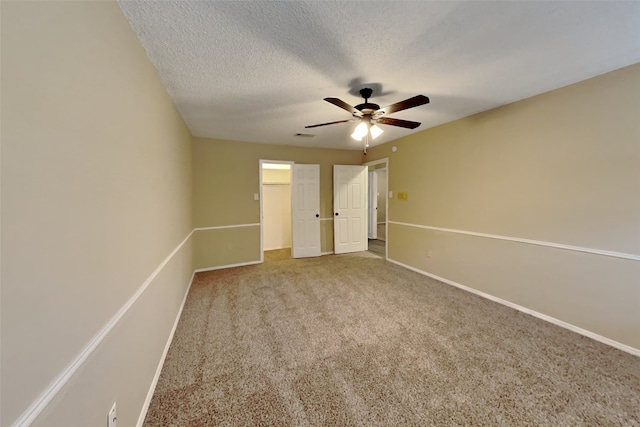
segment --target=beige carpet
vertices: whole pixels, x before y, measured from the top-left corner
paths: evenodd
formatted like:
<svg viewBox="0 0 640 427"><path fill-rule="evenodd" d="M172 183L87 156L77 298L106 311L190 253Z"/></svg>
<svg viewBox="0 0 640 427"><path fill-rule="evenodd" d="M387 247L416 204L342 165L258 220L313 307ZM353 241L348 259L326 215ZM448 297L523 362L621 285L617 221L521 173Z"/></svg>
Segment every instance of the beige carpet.
<svg viewBox="0 0 640 427"><path fill-rule="evenodd" d="M469 425L624 426L640 425L640 359L558 327L391 264L372 254L361 253L299 260L283 258L260 265L221 270L196 275L146 419L146 426L387 426Z"/></svg>

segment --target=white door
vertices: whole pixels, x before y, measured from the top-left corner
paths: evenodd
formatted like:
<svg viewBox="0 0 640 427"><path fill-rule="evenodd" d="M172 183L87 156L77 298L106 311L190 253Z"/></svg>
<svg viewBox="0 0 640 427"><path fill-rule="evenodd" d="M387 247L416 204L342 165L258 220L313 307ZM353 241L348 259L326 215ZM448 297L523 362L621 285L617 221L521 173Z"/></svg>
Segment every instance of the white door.
<svg viewBox="0 0 640 427"><path fill-rule="evenodd" d="M377 239L377 220L378 198L378 177L376 171L369 171L368 174L368 239Z"/></svg>
<svg viewBox="0 0 640 427"><path fill-rule="evenodd" d="M320 198L320 165L313 165L293 164L292 191L292 221L293 225L292 254L294 258L312 257L321 255L320 231L320 220L319 216Z"/></svg>
<svg viewBox="0 0 640 427"><path fill-rule="evenodd" d="M350 252L364 251L368 250L367 231L367 179L367 166L356 166L334 165L334 253L338 254Z"/></svg>

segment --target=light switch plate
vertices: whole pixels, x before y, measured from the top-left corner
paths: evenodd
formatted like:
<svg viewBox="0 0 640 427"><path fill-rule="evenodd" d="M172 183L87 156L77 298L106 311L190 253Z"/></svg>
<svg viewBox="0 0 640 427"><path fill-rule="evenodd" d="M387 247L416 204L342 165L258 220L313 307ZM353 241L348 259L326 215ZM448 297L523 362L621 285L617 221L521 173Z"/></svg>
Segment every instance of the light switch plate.
<svg viewBox="0 0 640 427"><path fill-rule="evenodd" d="M389 199L393 199L393 191L389 191Z"/></svg>
<svg viewBox="0 0 640 427"><path fill-rule="evenodd" d="M259 195L258 193L254 193L253 197L254 201L258 201L259 199Z"/></svg>

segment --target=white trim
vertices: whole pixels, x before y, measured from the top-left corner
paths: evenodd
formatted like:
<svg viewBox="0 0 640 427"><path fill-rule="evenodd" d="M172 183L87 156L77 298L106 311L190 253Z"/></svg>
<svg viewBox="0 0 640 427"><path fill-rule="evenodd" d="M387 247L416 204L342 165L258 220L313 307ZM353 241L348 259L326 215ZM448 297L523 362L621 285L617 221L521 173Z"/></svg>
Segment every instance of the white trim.
<svg viewBox="0 0 640 427"><path fill-rule="evenodd" d="M275 250L290 249L290 250L293 249L289 246L290 247L284 247L272 248L268 248L264 250L264 252L275 251Z"/></svg>
<svg viewBox="0 0 640 427"><path fill-rule="evenodd" d="M158 365L157 369L146 397L136 425L138 427L142 427L152 399L158 381L171 344L184 307L194 279L195 271L194 271L190 279L189 284L185 293L174 323Z"/></svg>
<svg viewBox="0 0 640 427"><path fill-rule="evenodd" d="M259 163L259 221L260 257L260 261L264 263L264 237L263 214L263 200L264 196L263 187L263 172L264 174L263 164L266 162L260 158Z"/></svg>
<svg viewBox="0 0 640 427"><path fill-rule="evenodd" d="M330 251L326 252L321 252L321 256L329 255L334 254L334 251Z"/></svg>
<svg viewBox="0 0 640 427"><path fill-rule="evenodd" d="M389 220L388 222L389 214L389 200L388 193L385 197L385 236L385 252L384 256L385 260L388 260L389 247L388 249L389 241ZM387 194L389 190L389 185L390 167L389 158L385 157L380 159L364 163L365 166L370 166L380 164L387 164L384 168L378 170L384 170L388 173L385 174L386 186L387 190Z"/></svg>
<svg viewBox="0 0 640 427"><path fill-rule="evenodd" d="M142 285L118 311L109 321L89 342L75 358L52 382L32 403L12 425L14 427L30 425L52 400L56 395L111 331L144 292L159 273L192 235L194 231L193 229L182 242L170 253L151 274Z"/></svg>
<svg viewBox="0 0 640 427"><path fill-rule="evenodd" d="M225 265L210 267L198 269L194 270L194 273L197 273L210 271L228 268L238 267L251 265L260 264L264 262L260 260L256 260L258 261L252 261L240 263Z"/></svg>
<svg viewBox="0 0 640 427"><path fill-rule="evenodd" d="M636 356L640 356L640 350L622 343L610 339L592 332L563 321L497 297L475 289L427 272L400 262L389 258L387 260L392 263L458 288L522 312L533 316L571 331L595 340L605 344Z"/></svg>
<svg viewBox="0 0 640 427"><path fill-rule="evenodd" d="M262 169L275 170L290 170L290 166L288 164L293 162L284 162L270 163L266 163L266 161L262 160L261 159L261 163Z"/></svg>
<svg viewBox="0 0 640 427"><path fill-rule="evenodd" d="M389 158L388 157L384 157L386 158L383 158L367 162L363 163L364 166L370 166L379 164L386 163L387 165L385 168L381 168L378 170L385 170L388 168L388 162Z"/></svg>
<svg viewBox="0 0 640 427"><path fill-rule="evenodd" d="M263 172L265 164L270 164L274 166L281 165L286 165L289 172L289 185L292 185L293 177L293 170L295 162L291 161L277 160L271 160L259 159L259 215L260 223L259 221L260 233L260 263L264 262L264 254L265 250L264 245L264 221L263 214L264 216L263 205ZM293 228L293 224L289 225ZM291 231L293 236L293 229Z"/></svg>
<svg viewBox="0 0 640 427"><path fill-rule="evenodd" d="M320 221L332 221L335 219L332 217L329 217L325 218L320 218Z"/></svg>
<svg viewBox="0 0 640 427"><path fill-rule="evenodd" d="M194 231L204 231L211 230L228 229L233 228L250 227L259 226L262 224L258 223L250 223L246 224L240 224L230 225L220 226L200 227L194 228L193 232Z"/></svg>
<svg viewBox="0 0 640 427"><path fill-rule="evenodd" d="M640 255L610 251L576 246L535 240L482 233L460 230L443 228L393 221L387 221L388 223L405 226L452 233L502 240L554 248L561 249L612 257L631 260L640 261Z"/></svg>

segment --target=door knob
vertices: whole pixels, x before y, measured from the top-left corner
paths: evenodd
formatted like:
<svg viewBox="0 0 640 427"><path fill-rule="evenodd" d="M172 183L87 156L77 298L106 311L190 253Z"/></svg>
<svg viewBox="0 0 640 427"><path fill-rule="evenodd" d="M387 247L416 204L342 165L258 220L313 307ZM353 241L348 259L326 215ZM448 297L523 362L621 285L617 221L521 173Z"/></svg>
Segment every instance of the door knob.
<svg viewBox="0 0 640 427"><path fill-rule="evenodd" d="M339 216L339 213L337 212L336 211L335 216Z"/></svg>
<svg viewBox="0 0 640 427"><path fill-rule="evenodd" d="M315 217L318 218L319 218L319 214L316 214Z"/></svg>

